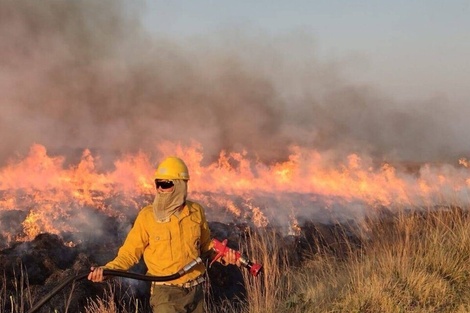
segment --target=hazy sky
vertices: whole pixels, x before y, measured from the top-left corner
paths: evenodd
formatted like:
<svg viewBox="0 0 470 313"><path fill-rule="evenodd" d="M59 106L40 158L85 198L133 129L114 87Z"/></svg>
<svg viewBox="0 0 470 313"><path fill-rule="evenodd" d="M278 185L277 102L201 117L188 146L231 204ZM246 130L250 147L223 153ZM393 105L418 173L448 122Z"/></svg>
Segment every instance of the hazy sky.
<svg viewBox="0 0 470 313"><path fill-rule="evenodd" d="M245 0L231 1L210 0L178 1L148 1L145 23L146 27L156 33L180 38L197 35L209 36L215 32L228 28L237 28L247 31L264 32L273 36L299 32L311 34L316 46L317 54L327 60L335 60L347 64L344 70L355 80L370 82L396 98L413 99L417 98L443 97L466 104L470 98L470 61L470 0L404 0L388 1L372 0L354 1L326 0L317 1L297 0L290 1L272 0L250 1Z"/></svg>

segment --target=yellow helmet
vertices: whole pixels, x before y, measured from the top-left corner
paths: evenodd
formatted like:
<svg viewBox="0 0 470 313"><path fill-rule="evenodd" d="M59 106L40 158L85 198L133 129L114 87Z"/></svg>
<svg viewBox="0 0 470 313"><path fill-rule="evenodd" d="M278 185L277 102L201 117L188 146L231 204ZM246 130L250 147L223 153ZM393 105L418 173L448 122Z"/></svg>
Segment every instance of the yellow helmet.
<svg viewBox="0 0 470 313"><path fill-rule="evenodd" d="M180 158L174 157L168 157L161 162L158 166L154 175L154 179L168 179L166 180L178 179L189 180L189 172L187 167L185 163Z"/></svg>

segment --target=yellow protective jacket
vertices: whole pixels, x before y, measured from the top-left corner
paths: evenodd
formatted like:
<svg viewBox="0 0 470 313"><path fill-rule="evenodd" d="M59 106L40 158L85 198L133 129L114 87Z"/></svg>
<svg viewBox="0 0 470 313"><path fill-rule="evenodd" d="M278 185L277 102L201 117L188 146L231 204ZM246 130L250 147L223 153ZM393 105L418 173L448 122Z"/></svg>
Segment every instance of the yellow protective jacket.
<svg viewBox="0 0 470 313"><path fill-rule="evenodd" d="M148 269L148 275L163 276L174 274L202 254L211 249L210 231L205 216L203 207L199 204L191 201L187 201L184 207L178 216L172 215L168 222L157 223L154 217L152 204L144 207L139 213L132 228L114 260L108 263L104 267L110 269L127 270L138 262L142 256ZM205 264L199 264L180 278L167 283L176 284L181 284L194 279L205 272Z"/></svg>

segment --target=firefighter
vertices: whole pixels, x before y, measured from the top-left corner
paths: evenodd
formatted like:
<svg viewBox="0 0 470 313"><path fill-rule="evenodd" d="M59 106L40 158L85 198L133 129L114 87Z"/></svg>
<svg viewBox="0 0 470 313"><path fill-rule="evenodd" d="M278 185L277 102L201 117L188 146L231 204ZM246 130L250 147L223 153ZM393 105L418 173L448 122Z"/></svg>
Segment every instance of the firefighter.
<svg viewBox="0 0 470 313"><path fill-rule="evenodd" d="M157 192L153 203L143 208L138 215L133 226L114 260L101 267L92 267L88 279L94 282L103 282L103 268L110 269L127 270L139 262L142 256L147 267L149 275L160 276L170 275L177 272L187 264L201 255L207 253L211 250L211 243L210 232L203 208L200 204L187 199L187 188L190 177L187 166L179 157L168 157L158 165L154 177ZM184 312L203 313L204 288L202 284L205 280L205 264L199 264L186 274L172 281L152 283L150 303L154 313L169 313ZM235 264L240 265L234 250L230 249L228 253L220 261L224 264Z"/></svg>

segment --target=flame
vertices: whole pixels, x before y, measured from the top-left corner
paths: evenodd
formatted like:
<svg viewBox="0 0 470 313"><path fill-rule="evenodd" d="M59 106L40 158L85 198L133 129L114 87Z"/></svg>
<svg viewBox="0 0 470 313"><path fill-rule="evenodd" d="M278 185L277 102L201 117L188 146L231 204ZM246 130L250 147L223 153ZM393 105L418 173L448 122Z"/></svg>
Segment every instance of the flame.
<svg viewBox="0 0 470 313"><path fill-rule="evenodd" d="M153 157L142 152L125 155L115 160L112 169L104 169L99 155L93 155L90 150L84 149L78 164L67 165L65 157L49 155L45 146L34 144L26 157L12 160L0 170L0 239L6 244L13 240L30 240L42 232L54 233L95 231L95 218L111 217L121 221L133 219L141 207L151 201L154 191L152 175L158 160L167 155L177 155L185 160L190 170L191 180L189 185L190 197L206 206L211 220L248 220L258 227L265 227L275 222L284 222L292 233L298 230L298 217L321 217L327 212L334 214L365 214L381 207L428 207L436 205L451 205L468 206L470 182L468 161L464 158L458 159L458 165L442 164L422 164L414 173L388 163L377 164L368 156L355 153L345 156L344 161L333 161L326 155L312 149L293 146L287 159L273 164L265 164L247 157L248 152L233 152L221 151L216 161L205 165L202 147L197 142L187 146L168 143L163 143ZM7 211L16 212L23 217L19 227L3 227L10 222L5 216Z"/></svg>

